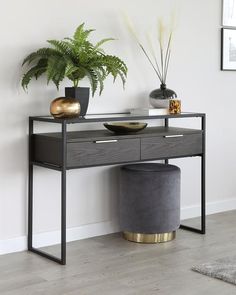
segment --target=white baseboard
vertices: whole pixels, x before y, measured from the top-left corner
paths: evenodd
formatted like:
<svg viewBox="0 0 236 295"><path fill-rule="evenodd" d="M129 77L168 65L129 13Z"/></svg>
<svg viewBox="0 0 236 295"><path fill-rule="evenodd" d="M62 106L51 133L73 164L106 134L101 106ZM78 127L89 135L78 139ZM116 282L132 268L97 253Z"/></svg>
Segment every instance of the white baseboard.
<svg viewBox="0 0 236 295"><path fill-rule="evenodd" d="M84 225L77 227L67 229L67 242L70 242L83 239L104 235L112 233L119 232L119 227L117 221L107 221L109 222L104 222L92 224ZM16 252L25 251L27 248L27 237L25 236L4 240L0 240L0 255L5 254ZM36 234L34 235L33 244L35 248L40 247L54 245L60 243L60 231L55 231L51 232L47 232Z"/></svg>
<svg viewBox="0 0 236 295"><path fill-rule="evenodd" d="M74 228L67 229L67 241L69 242L83 239L103 235L118 232L119 230L118 221L107 221L109 222L104 222L92 224L84 225ZM10 253L23 251L27 249L27 237L25 236L4 240L0 240L0 255ZM39 247L48 246L60 243L60 231L55 231L53 232L49 232L37 234L34 237L34 246ZM236 210L236 199L230 199L228 200L213 202L207 204L207 215L228 211L232 210ZM196 217L200 216L200 208L197 204L197 206L193 206L185 207L181 208L181 218L182 220Z"/></svg>
<svg viewBox="0 0 236 295"><path fill-rule="evenodd" d="M27 249L27 247L26 236L21 236L23 237L19 237L11 239L0 240L0 255L5 254L17 252L23 251Z"/></svg>
<svg viewBox="0 0 236 295"><path fill-rule="evenodd" d="M227 200L211 202L207 203L206 208L206 214L209 215L217 213L224 212L232 210L236 210L236 199L229 199ZM181 220L183 220L198 217L200 216L200 206L198 205L194 205L196 206L190 206L181 208Z"/></svg>

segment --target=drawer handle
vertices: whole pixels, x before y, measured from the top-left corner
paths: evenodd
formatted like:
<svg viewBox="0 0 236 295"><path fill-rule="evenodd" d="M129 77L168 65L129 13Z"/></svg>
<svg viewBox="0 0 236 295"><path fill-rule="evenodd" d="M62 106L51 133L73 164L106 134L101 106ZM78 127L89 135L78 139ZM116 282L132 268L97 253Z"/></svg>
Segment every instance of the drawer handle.
<svg viewBox="0 0 236 295"><path fill-rule="evenodd" d="M163 137L167 138L173 138L182 137L185 135L167 135Z"/></svg>
<svg viewBox="0 0 236 295"><path fill-rule="evenodd" d="M106 143L113 143L119 141L117 140L97 140L99 141L95 141L93 142L97 144Z"/></svg>

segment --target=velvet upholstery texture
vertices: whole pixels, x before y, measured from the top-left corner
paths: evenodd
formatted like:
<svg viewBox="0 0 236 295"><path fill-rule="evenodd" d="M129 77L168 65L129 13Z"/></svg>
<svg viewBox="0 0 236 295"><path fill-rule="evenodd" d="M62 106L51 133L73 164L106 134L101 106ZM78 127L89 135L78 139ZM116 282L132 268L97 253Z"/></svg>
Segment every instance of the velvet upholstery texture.
<svg viewBox="0 0 236 295"><path fill-rule="evenodd" d="M179 228L180 224L180 170L177 166L155 163L142 163L140 164L132 164L121 167L120 180L120 191L119 210L121 230L136 233L152 234L157 233L165 233L174 231Z"/></svg>

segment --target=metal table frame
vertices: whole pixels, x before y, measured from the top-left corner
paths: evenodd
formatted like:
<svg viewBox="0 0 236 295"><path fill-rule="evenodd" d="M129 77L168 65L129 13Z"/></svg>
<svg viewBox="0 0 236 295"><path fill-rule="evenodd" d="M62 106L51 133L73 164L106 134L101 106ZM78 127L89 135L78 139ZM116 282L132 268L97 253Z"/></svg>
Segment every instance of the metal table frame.
<svg viewBox="0 0 236 295"><path fill-rule="evenodd" d="M160 119L164 120L166 128L169 126L169 119L184 118L201 118L201 128L203 135L203 148L201 156L201 223L200 228L195 228L181 224L180 228L204 235L206 231L206 217L205 194L205 148L206 126L206 115L202 113L184 113L176 115L146 116L131 116L127 113L122 114L101 114L84 118L68 119L57 119L47 116L33 116L29 117L29 153L28 176L28 250L62 265L66 265L66 185L67 169L66 165L67 151L67 124L108 122L115 121L147 120ZM33 171L34 165L59 171L61 172L61 258L56 257L34 247L33 244ZM56 123L61 125L62 141L61 140L62 150L62 167L57 167L49 164L45 164L33 161L32 156L33 143L32 136L34 133L34 122L41 122ZM168 158L164 159L166 164L169 162Z"/></svg>

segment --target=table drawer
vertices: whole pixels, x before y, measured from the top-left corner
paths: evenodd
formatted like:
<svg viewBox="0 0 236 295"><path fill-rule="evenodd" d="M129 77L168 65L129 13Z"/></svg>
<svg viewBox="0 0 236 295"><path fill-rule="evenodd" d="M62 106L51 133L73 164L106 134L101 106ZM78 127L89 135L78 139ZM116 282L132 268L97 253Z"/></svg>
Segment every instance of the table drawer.
<svg viewBox="0 0 236 295"><path fill-rule="evenodd" d="M198 134L176 135L171 136L171 135L146 138L141 139L141 160L156 159L162 158L195 155L202 153L202 133Z"/></svg>
<svg viewBox="0 0 236 295"><path fill-rule="evenodd" d="M103 165L115 163L134 161L140 160L140 139L122 139L120 140L108 140L100 141L82 142L78 142L68 143L67 148L68 148L67 161L67 168L84 166Z"/></svg>

